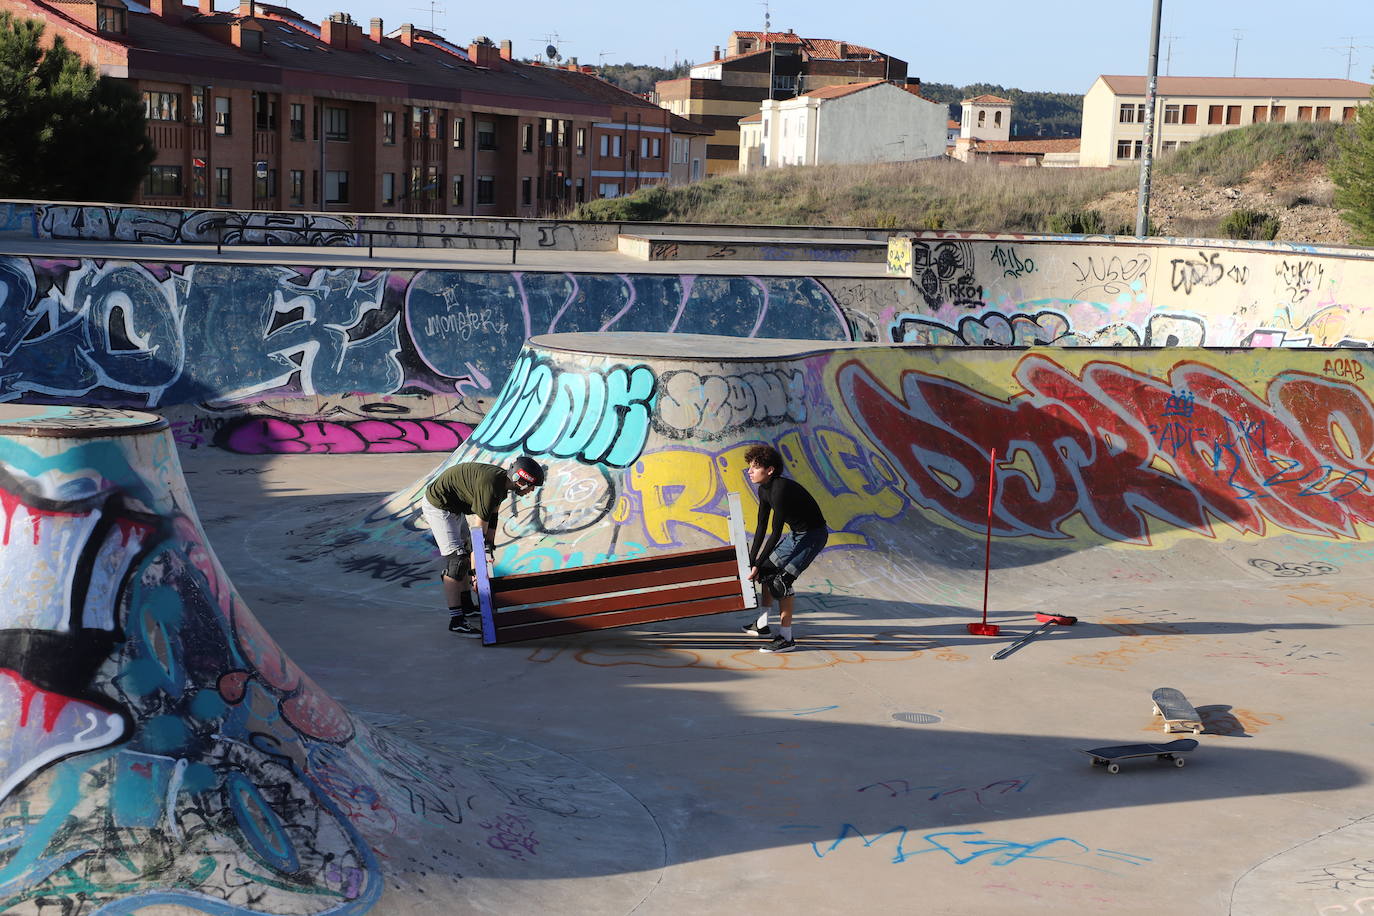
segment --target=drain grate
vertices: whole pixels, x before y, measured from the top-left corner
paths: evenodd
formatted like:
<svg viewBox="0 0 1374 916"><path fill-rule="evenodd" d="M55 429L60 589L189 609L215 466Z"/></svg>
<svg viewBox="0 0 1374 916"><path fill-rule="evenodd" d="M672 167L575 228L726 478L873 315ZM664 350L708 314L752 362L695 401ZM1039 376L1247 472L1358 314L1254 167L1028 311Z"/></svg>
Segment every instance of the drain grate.
<svg viewBox="0 0 1374 916"><path fill-rule="evenodd" d="M937 723L942 721L942 717L931 713L911 712L901 712L892 714L892 719L910 724L916 724L920 725Z"/></svg>

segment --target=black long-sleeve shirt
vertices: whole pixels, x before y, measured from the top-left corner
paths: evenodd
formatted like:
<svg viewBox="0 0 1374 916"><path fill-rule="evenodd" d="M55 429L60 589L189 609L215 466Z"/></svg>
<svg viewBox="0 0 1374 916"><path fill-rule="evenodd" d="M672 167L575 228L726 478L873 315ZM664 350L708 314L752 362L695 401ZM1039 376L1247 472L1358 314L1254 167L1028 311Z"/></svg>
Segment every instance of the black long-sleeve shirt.
<svg viewBox="0 0 1374 916"><path fill-rule="evenodd" d="M826 529L826 522L817 502L802 485L789 478L776 476L758 487L759 508L756 529L750 553L752 567L767 560L779 541L784 523L795 533L816 528ZM772 527L764 543L764 533L772 514Z"/></svg>

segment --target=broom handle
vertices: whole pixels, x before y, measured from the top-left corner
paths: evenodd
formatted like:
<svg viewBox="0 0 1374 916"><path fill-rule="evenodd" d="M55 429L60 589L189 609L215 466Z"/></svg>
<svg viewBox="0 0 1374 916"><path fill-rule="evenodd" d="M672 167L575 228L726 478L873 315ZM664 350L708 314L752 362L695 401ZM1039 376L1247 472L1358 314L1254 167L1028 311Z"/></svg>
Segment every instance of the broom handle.
<svg viewBox="0 0 1374 916"><path fill-rule="evenodd" d="M990 570L991 529L995 483L995 470L996 450L993 446L990 455L990 467L988 501L987 527L985 557L985 581L983 601L983 611L982 620L985 625L987 621L987 616Z"/></svg>

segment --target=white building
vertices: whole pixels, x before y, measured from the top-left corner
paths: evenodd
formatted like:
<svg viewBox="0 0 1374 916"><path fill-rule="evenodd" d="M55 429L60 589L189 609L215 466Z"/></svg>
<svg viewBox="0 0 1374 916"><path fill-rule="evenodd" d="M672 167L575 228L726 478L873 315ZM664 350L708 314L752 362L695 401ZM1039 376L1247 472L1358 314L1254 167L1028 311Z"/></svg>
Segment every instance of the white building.
<svg viewBox="0 0 1374 916"><path fill-rule="evenodd" d="M740 172L756 168L812 164L902 161L939 157L945 155L947 107L920 97L918 85L900 86L886 80L820 88L787 100L764 100L758 113L740 120Z"/></svg>
<svg viewBox="0 0 1374 916"><path fill-rule="evenodd" d="M1253 123L1348 121L1354 118L1357 106L1370 101L1370 84L1343 79L1183 77L1158 77L1155 116L1155 154L1167 152L1203 137ZM1147 80L1142 76L1099 75L1084 98L1080 159L1083 166L1106 166L1129 163L1142 158Z"/></svg>

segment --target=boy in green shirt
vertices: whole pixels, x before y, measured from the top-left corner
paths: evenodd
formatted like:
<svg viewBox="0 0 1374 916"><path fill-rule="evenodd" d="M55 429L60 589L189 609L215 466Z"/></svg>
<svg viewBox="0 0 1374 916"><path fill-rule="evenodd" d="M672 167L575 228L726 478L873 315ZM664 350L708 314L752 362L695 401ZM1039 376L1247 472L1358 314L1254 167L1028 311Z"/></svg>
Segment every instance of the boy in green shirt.
<svg viewBox="0 0 1374 916"><path fill-rule="evenodd" d="M472 462L455 465L440 473L426 489L420 509L446 562L441 579L450 614L448 629L459 634L480 636L480 625L467 619L476 609L469 586L472 571L471 558L472 547L467 515L476 515L482 523L489 570L494 566L494 546L498 512L507 494L525 495L545 481L545 470L531 458L520 455L508 469L491 464Z"/></svg>

